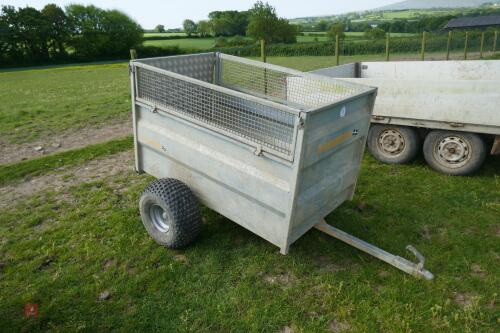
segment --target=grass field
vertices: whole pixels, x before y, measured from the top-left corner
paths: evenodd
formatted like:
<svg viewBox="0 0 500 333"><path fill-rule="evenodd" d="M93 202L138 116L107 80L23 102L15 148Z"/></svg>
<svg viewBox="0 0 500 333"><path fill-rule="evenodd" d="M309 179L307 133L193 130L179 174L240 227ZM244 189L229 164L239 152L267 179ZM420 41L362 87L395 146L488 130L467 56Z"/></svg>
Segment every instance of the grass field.
<svg viewBox="0 0 500 333"><path fill-rule="evenodd" d="M102 65L63 66L49 69L5 72L0 72L0 136L0 143L8 143L32 141L40 137L70 129L76 129L91 125L97 125L108 122L123 121L128 116L130 107L130 97L127 65L123 63Z"/></svg>
<svg viewBox="0 0 500 333"><path fill-rule="evenodd" d="M182 32L176 33L159 33L154 32L150 33L144 33L144 37L173 37L182 36L186 36L186 34Z"/></svg>
<svg viewBox="0 0 500 333"><path fill-rule="evenodd" d="M155 46L159 47L172 46L178 46L182 49L201 49L205 50L213 48L215 44L215 38L195 38L197 39L189 38L183 39L177 39L155 40L147 40L142 43L146 46Z"/></svg>
<svg viewBox="0 0 500 333"><path fill-rule="evenodd" d="M156 245L148 236L141 223L137 207L138 196L152 178L126 170L99 180L78 180L80 171L93 159L102 160L132 148L131 139L125 139L0 167L0 198L3 186L59 175L59 168L80 168L64 176L69 185L35 192L8 205L0 205L0 331L77 331L260 332L436 332L496 332L499 326L500 244L500 158L490 157L479 174L473 177L449 177L432 172L421 159L408 166L382 165L366 154L354 201L344 204L327 218L328 222L396 254L410 258L403 248L411 243L427 256L426 266L437 276L433 283L417 280L316 231L311 231L291 247L290 256L281 256L275 247L212 211L203 208L204 230L195 244L182 251L167 250ZM93 122L125 117L129 110L129 87L126 64L112 64L0 73L0 97L9 103L1 109L0 133L13 141L54 133ZM333 65L335 57L270 57L269 62L303 70L310 70ZM27 303L38 303L40 314L38 319L24 319L23 306ZM383 55L341 59L346 62L358 60L383 60ZM68 107L48 108L59 99ZM18 133L20 128L31 135ZM104 291L110 296L99 298Z"/></svg>

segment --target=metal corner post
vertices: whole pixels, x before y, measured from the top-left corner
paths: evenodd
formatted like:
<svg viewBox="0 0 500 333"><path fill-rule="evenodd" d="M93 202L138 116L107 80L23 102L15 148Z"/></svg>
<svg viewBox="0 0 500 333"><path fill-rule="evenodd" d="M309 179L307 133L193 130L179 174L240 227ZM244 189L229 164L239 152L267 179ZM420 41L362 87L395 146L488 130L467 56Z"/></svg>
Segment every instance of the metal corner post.
<svg viewBox="0 0 500 333"><path fill-rule="evenodd" d="M129 70L131 86L131 91L132 113L133 131L134 137L133 141L134 141L135 168L135 172L141 173L142 171L140 167L139 150L138 144L137 117L136 103L137 85L137 78L136 74L137 70L131 61L129 65Z"/></svg>

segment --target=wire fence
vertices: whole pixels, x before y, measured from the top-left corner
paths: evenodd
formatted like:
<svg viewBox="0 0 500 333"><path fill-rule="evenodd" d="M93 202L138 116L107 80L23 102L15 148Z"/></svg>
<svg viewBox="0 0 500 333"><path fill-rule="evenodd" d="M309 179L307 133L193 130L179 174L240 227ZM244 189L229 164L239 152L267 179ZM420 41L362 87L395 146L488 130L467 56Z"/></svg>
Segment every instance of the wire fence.
<svg viewBox="0 0 500 333"><path fill-rule="evenodd" d="M336 40L325 42L313 42L289 44L273 44L249 45L240 47L220 48L218 51L239 56L256 57L269 57L306 56L336 56L338 62L344 57L349 57L361 55L378 55L386 60L452 60L477 59L491 56L498 52L498 31L459 31L445 32L427 32L401 37L393 37L387 33L385 38L375 39L350 39L337 36Z"/></svg>

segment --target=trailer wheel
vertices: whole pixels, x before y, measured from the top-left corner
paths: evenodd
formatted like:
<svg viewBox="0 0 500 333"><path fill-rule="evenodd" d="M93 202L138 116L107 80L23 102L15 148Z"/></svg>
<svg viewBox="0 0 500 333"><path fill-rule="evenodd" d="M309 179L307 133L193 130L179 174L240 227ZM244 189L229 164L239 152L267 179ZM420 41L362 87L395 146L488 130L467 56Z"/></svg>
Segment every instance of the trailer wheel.
<svg viewBox="0 0 500 333"><path fill-rule="evenodd" d="M423 151L425 159L429 165L435 170L449 175L460 176L470 175L478 170L482 165L487 155L485 144L479 135L471 133L436 130L429 133L425 139Z"/></svg>
<svg viewBox="0 0 500 333"><path fill-rule="evenodd" d="M378 160L385 163L394 164L404 164L413 161L416 157L419 151L421 143L419 135L417 131L411 127L375 124L370 127L367 143L369 152Z"/></svg>
<svg viewBox="0 0 500 333"><path fill-rule="evenodd" d="M149 235L160 245L175 249L184 247L193 242L199 233L201 228L201 216L197 200L189 188L183 183L178 180L168 178L155 180L148 185L141 196L139 204L142 221Z"/></svg>

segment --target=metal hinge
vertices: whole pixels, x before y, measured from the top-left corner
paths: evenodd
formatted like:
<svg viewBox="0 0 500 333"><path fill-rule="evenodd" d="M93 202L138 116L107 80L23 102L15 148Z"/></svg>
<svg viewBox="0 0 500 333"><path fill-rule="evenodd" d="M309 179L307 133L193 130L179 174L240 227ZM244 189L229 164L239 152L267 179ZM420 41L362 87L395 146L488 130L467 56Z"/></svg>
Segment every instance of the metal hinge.
<svg viewBox="0 0 500 333"><path fill-rule="evenodd" d="M135 72L134 65L133 67L130 63L128 66L129 74L130 75Z"/></svg>
<svg viewBox="0 0 500 333"><path fill-rule="evenodd" d="M305 125L305 121L303 117L302 112L299 116L298 129L303 129Z"/></svg>
<svg viewBox="0 0 500 333"><path fill-rule="evenodd" d="M254 153L257 156L262 156L262 146L260 145L258 145L255 150Z"/></svg>

